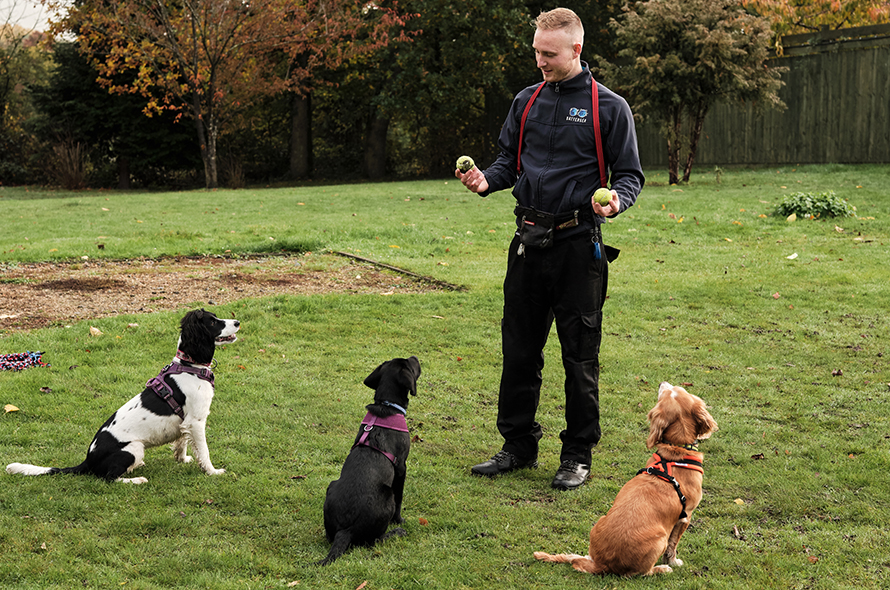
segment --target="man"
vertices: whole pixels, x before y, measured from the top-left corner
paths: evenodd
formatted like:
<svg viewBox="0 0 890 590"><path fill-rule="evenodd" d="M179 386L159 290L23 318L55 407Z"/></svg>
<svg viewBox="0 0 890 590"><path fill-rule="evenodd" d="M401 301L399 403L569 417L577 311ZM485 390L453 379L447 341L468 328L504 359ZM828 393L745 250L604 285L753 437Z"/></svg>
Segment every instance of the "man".
<svg viewBox="0 0 890 590"><path fill-rule="evenodd" d="M589 477L592 448L600 440L598 383L602 312L607 286L607 257L599 229L604 217L613 217L633 205L644 183L632 115L626 101L600 84L596 86L604 162L611 174L611 199L605 206L594 202L591 195L603 184L594 132L592 75L580 56L583 44L583 26L576 13L560 7L537 17L533 47L544 82L527 113L523 114L539 85L527 88L516 96L499 138L500 155L485 172L474 168L463 174L457 169L455 175L470 190L483 196L512 186L517 203L517 233L510 246L504 289L504 314L502 322L503 367L499 395L497 425L505 443L492 458L471 468L473 474L491 477L525 467L537 467L538 444L543 430L535 419L542 381L543 349L555 318L565 372L565 429L561 433L561 462L551 486L563 490L580 487Z"/></svg>

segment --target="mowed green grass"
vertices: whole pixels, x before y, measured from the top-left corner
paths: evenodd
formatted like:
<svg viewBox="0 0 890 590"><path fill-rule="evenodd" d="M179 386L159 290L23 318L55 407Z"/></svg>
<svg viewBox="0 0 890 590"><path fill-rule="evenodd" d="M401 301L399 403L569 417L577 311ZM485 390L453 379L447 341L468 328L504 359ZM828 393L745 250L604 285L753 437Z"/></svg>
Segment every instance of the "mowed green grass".
<svg viewBox="0 0 890 590"><path fill-rule="evenodd" d="M605 227L606 242L622 250L611 270L601 358L602 441L594 452L591 481L576 492L557 493L549 487L559 456L558 433L563 426L562 371L555 329L548 345L539 420L544 427L539 468L489 480L470 477L469 466L490 456L502 443L494 425L500 364L501 285L512 224L513 198L505 192L480 200L452 180L177 193L66 192L0 187L0 270L34 261L283 251L312 259L315 266L344 262L328 251L347 251L467 288L426 294L275 296L211 308L243 322L240 341L218 352L217 393L207 427L211 458L227 474L207 477L196 466L176 464L166 447L146 453L147 486L110 485L92 478L0 476L0 586L7 588L359 588L846 588L888 587L890 376L888 365L890 168L883 166L805 166L728 170L719 179L704 169L690 185L669 186L662 171L651 171L638 204ZM206 302L184 300L179 311L101 319L0 336L0 353L41 350L53 367L0 373L0 402L20 409L0 415L0 465L15 461L58 466L78 464L98 426L172 358L181 313ZM679 549L686 565L667 576L648 579L596 578L532 559L533 550L585 552L590 525L609 508L619 488L647 462L645 418L662 380L685 386L706 400L721 429L705 444L705 496ZM408 536L352 551L326 569L311 565L328 553L321 517L325 487L336 478L372 394L361 382L379 362L412 353L420 357L423 373L407 413L414 436L403 513ZM768 214L785 193L829 191L856 205L856 218L791 222ZM103 337L89 337L89 325L102 329Z"/></svg>

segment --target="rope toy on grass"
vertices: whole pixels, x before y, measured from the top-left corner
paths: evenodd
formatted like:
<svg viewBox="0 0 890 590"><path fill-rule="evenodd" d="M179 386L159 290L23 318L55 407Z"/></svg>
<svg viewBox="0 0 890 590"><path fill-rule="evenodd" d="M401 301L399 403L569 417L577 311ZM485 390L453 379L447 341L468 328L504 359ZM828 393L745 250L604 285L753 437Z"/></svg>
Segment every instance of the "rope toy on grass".
<svg viewBox="0 0 890 590"><path fill-rule="evenodd" d="M42 361L43 352L34 352L28 351L24 353L0 354L0 370L20 371L33 366L50 367L51 365Z"/></svg>

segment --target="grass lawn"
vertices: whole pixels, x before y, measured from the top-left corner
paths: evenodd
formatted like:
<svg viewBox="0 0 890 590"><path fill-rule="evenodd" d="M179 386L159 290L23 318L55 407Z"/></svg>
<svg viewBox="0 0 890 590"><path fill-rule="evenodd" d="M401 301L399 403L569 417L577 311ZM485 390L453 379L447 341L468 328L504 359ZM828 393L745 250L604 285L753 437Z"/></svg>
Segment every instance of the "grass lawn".
<svg viewBox="0 0 890 590"><path fill-rule="evenodd" d="M890 341L887 312L890 307L890 166L803 166L698 172L690 185L669 186L666 171L651 171L637 205L604 227L605 241L622 251L611 267L601 355L602 443L594 450L591 480L580 490L561 494L548 487L558 463L563 414L562 371L555 329L548 345L539 420L544 428L539 467L490 480L470 477L469 466L490 456L502 443L494 425L500 364L501 290L514 201L506 191L480 200L453 180L166 193L76 192L0 187L0 271L34 261L287 251L312 253L316 265L325 263L331 250L346 251L466 287L464 291L423 294L274 296L212 308L219 316L241 319L240 341L217 352L216 397L207 428L211 458L227 474L207 477L195 465L177 465L167 447L146 452L145 486L110 485L93 478L0 476L0 588L257 588L708 588L890 588L890 454ZM39 349L52 367L0 372L0 402L19 409L0 414L0 465L15 461L55 466L77 465L101 423L172 358L181 313L207 302L183 301L180 311L108 318L27 332L0 332L0 354ZM678 550L686 565L667 576L646 579L596 578L532 559L533 550L585 552L590 525L607 510L620 487L646 463L646 416L662 380L685 386L706 400L721 429L705 444L705 495ZM403 510L408 536L352 551L326 569L311 565L328 553L321 516L325 488L337 475L373 393L361 382L382 360L415 354L424 371L408 412L413 444ZM857 207L855 218L790 221L769 214L786 193L830 191ZM90 324L105 334L90 338Z"/></svg>

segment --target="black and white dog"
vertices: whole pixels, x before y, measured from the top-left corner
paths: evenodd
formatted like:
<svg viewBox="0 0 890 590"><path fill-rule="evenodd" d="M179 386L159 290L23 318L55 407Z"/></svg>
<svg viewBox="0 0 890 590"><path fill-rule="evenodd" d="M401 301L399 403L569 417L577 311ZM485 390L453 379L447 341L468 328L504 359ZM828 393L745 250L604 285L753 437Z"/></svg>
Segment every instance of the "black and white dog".
<svg viewBox="0 0 890 590"><path fill-rule="evenodd" d="M6 466L7 473L28 475L89 474L111 481L139 484L148 482L145 477L123 478L124 474L143 465L145 449L173 442L175 460L186 463L193 461L187 454L187 445L191 440L198 465L209 475L225 473L223 469L215 469L210 460L205 431L206 423L214 393L214 378L211 369L215 346L236 342L240 322L233 319L219 319L212 313L201 309L188 312L181 321L181 330L176 357L158 376L148 381L144 390L115 412L98 431L89 447L85 461L76 467L54 468L17 463Z"/></svg>
<svg viewBox="0 0 890 590"><path fill-rule="evenodd" d="M398 358L382 363L364 380L364 384L375 390L374 402L366 407L368 411L357 434L354 444L343 465L339 479L329 483L323 507L326 537L332 544L327 557L319 565L330 564L354 545L370 545L394 535L405 535L404 529L398 528L386 533L389 523L402 523L401 508L407 470L406 463L411 441L405 417L410 395L416 395L416 384L421 372L418 359L413 356L407 359Z"/></svg>

